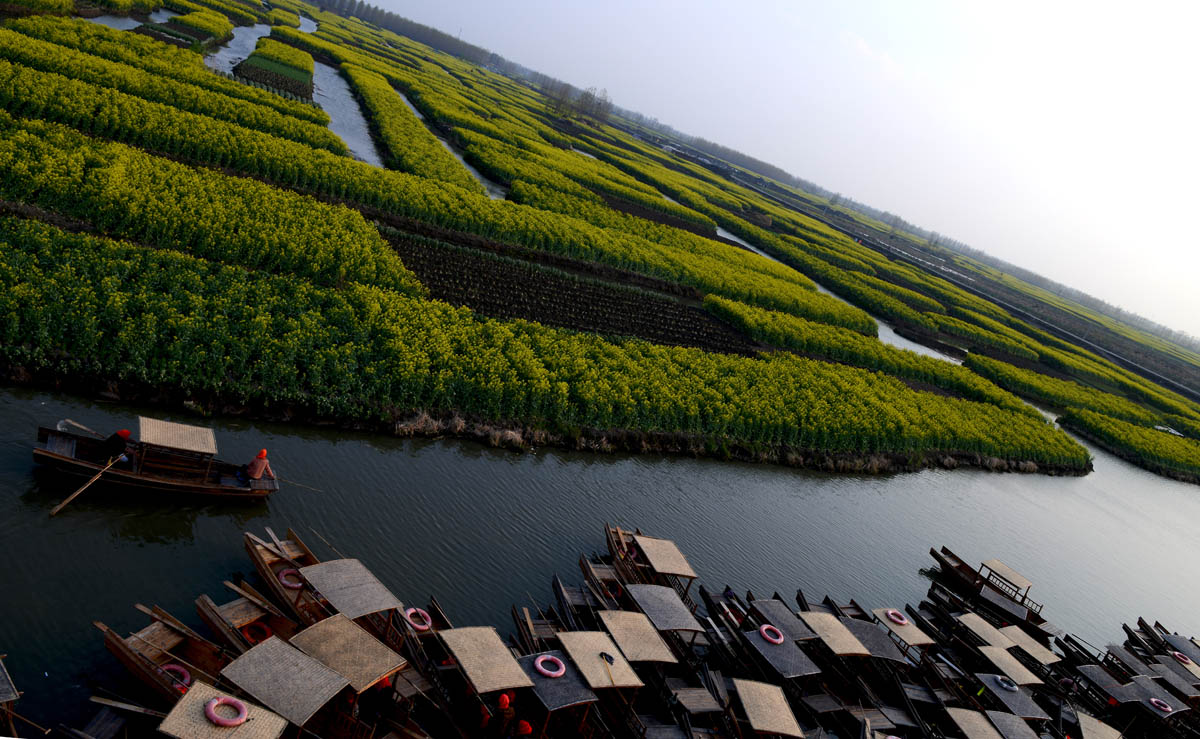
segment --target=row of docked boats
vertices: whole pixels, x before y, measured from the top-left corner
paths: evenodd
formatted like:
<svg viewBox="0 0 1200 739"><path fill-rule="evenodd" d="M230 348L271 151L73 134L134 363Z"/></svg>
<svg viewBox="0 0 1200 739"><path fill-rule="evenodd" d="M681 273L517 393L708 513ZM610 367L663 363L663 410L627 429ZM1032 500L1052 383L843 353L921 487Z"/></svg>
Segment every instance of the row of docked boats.
<svg viewBox="0 0 1200 739"><path fill-rule="evenodd" d="M996 559L972 568L947 549L932 551L938 566L926 598L914 606L816 600L798 589L792 598L701 586L687 558L672 541L606 525L607 553L580 556L580 575L571 582L554 575L547 600L513 605L511 637L490 626L456 626L436 600L407 608L359 559L320 560L295 532L243 535L259 582L225 582L233 598L222 604L203 594L195 603L208 635L157 607L137 606L150 623L126 637L97 622L109 650L152 691L157 705L123 707L158 714L151 731L183 739L300 736L356 739L422 737L796 737L1022 739L1200 737L1200 644L1155 622L1125 626L1125 641L1100 650L1048 623L1029 596L1031 582Z"/></svg>

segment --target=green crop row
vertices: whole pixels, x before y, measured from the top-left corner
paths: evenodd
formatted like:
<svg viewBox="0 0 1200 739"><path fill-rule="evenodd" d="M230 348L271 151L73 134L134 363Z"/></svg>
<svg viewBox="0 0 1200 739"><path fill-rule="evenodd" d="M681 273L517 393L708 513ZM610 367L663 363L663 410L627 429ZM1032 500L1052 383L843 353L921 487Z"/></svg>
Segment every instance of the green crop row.
<svg viewBox="0 0 1200 739"><path fill-rule="evenodd" d="M37 16L6 21L7 27L27 36L47 41L111 61L131 66L162 77L183 82L234 98L267 107L284 114L323 126L329 124L329 117L320 108L289 100L275 94L237 82L214 73L205 67L199 55L141 35L118 30L76 19Z"/></svg>
<svg viewBox="0 0 1200 739"><path fill-rule="evenodd" d="M187 13L172 18L170 22L197 30L218 41L222 41L232 36L233 24L223 15L206 9Z"/></svg>
<svg viewBox="0 0 1200 739"><path fill-rule="evenodd" d="M972 345L993 348L1019 358L1035 361L1039 360L1039 354L1024 343L1015 341L982 328L972 323L950 316L935 314L926 314L935 325L937 330L963 338Z"/></svg>
<svg viewBox="0 0 1200 739"><path fill-rule="evenodd" d="M246 7L236 3L219 0L163 0L164 6L184 14L202 11L212 12L236 21L238 25L251 25L257 22L260 16L250 11Z"/></svg>
<svg viewBox="0 0 1200 739"><path fill-rule="evenodd" d="M425 291L362 215L343 206L330 206L247 179L221 175L211 170L194 169L123 145L98 141L56 124L15 120L6 113L0 114L0 198L33 204L87 221L108 234L256 268L291 274L333 286L354 280L419 294Z"/></svg>
<svg viewBox="0 0 1200 739"><path fill-rule="evenodd" d="M289 402L327 414L381 420L408 409L462 412L496 420L517 419L558 430L589 428L694 433L719 443L780 444L822 452L971 453L1082 467L1087 451L1040 419L979 403L920 393L878 373L785 355L754 359L631 341L616 342L524 322L483 320L466 310L357 284L331 290L291 278L226 267L171 252L148 250L4 218L0 222L0 354L7 362L60 371L83 372L257 403Z"/></svg>
<svg viewBox="0 0 1200 739"><path fill-rule="evenodd" d="M1062 380L1029 370L1023 369L995 359L972 353L964 360L964 366L1006 389L1055 408L1063 409L1072 407L1088 409L1144 425L1154 423L1156 415L1125 398L1084 386L1072 381Z"/></svg>
<svg viewBox="0 0 1200 739"><path fill-rule="evenodd" d="M813 322L787 314L762 309L710 295L704 299L705 308L733 324L754 339L773 345L931 385L970 399L1025 413L1036 412L1016 397L985 379L953 363L884 344L877 339L838 327Z"/></svg>
<svg viewBox="0 0 1200 739"><path fill-rule="evenodd" d="M267 13L267 22L272 25L279 25L297 28L300 26L300 16L294 12L280 8L274 8Z"/></svg>
<svg viewBox="0 0 1200 739"><path fill-rule="evenodd" d="M95 56L0 28L0 57L18 64L122 92L140 98L229 122L341 154L348 152L344 142L327 128L290 117L270 108L235 99L191 84L153 74L141 69Z"/></svg>
<svg viewBox="0 0 1200 739"><path fill-rule="evenodd" d="M1058 419L1060 424L1069 429L1077 430L1095 439L1111 450L1137 464L1153 471L1181 474L1193 479L1200 475L1200 442L1193 439L1177 437L1165 431L1141 426L1085 409L1069 409L1067 413Z"/></svg>
<svg viewBox="0 0 1200 739"><path fill-rule="evenodd" d="M472 191L482 194L484 189L408 108L398 94L382 76L356 66L344 64L342 70L364 103L368 115L377 129L388 156L389 166L421 176L455 184Z"/></svg>
<svg viewBox="0 0 1200 739"><path fill-rule="evenodd" d="M267 37L260 37L256 43L255 54L306 73L311 80L314 70L314 64L312 56L306 52Z"/></svg>

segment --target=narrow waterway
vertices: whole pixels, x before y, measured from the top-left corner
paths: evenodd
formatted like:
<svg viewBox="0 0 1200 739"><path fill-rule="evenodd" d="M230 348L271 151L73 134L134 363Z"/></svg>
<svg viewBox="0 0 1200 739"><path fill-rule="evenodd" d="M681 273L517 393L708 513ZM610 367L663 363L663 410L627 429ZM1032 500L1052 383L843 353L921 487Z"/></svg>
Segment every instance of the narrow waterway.
<svg viewBox="0 0 1200 739"><path fill-rule="evenodd" d="M312 33L317 31L318 27L317 22L306 16L299 16L300 24L298 30L305 33Z"/></svg>
<svg viewBox="0 0 1200 739"><path fill-rule="evenodd" d="M197 627L193 601L202 592L224 603L221 580L253 571L240 543L242 531L293 528L323 556L335 556L312 531L316 530L347 556L360 557L403 600L415 603L435 593L459 625L491 624L508 633L510 603L548 598L552 573L578 582L577 555L605 548L601 528L606 521L676 539L708 587L793 594L798 586L811 596L854 597L867 606L916 604L929 586L917 571L932 564L928 547L947 545L973 561L999 556L1034 581L1033 593L1053 621L1098 645L1121 637L1120 623L1145 615L1188 635L1200 632L1200 592L1181 585L1200 553L1198 488L1157 477L1094 449L1095 471L1082 479L938 469L893 476L834 476L779 467L679 458L578 454L550 449L519 455L458 441L421 441L214 418L220 457L241 461L266 446L277 474L318 490L287 484L266 503L242 506L88 491L54 519L47 512L75 486L35 472L30 456L37 427L68 417L105 433L121 427L136 430L140 409L24 390L0 389L0 534L7 556L0 605L0 644L23 697L18 707L42 722L77 719L97 683L136 700L145 694L104 649L93 619L126 633L147 624L133 603L157 604ZM189 422L197 419L150 410L148 414Z"/></svg>
<svg viewBox="0 0 1200 739"><path fill-rule="evenodd" d="M143 21L133 17L117 15L102 15L89 18L82 18L85 20L119 30L133 30L143 25ZM157 23L163 23L173 17L178 16L178 12L164 8L160 8L153 11L148 15L150 22Z"/></svg>
<svg viewBox="0 0 1200 739"><path fill-rule="evenodd" d="M252 26L234 26L233 37L229 42L215 49L204 57L205 63L209 68L224 74L232 74L234 67L253 52L259 38L270 34L270 26L265 24L256 24Z"/></svg>
<svg viewBox="0 0 1200 739"><path fill-rule="evenodd" d="M382 157L370 133L369 126L347 81L335 68L320 62L314 62L314 101L331 117L329 128L343 140L355 158L377 167L384 167Z"/></svg>
<svg viewBox="0 0 1200 739"><path fill-rule="evenodd" d="M490 198L502 200L506 198L508 193L508 188L489 179L476 168L467 162L457 147L450 142L438 131L429 124L425 117L400 90L395 90L403 102L414 115L425 124L426 128L459 163L482 185Z"/></svg>

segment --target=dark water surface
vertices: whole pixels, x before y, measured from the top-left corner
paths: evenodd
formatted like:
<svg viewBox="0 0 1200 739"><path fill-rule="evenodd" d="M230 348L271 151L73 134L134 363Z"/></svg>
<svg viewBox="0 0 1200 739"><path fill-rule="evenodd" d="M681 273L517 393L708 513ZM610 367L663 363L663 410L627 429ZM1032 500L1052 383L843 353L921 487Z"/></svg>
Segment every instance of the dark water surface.
<svg viewBox="0 0 1200 739"><path fill-rule="evenodd" d="M1200 553L1195 530L1200 517L1199 488L1156 477L1096 450L1095 473L1082 478L935 470L886 477L834 476L775 467L679 458L586 455L553 450L518 455L459 441L419 441L225 419L213 421L222 458L247 461L264 445L279 476L321 489L322 493L287 484L265 504L210 505L88 491L52 520L47 512L75 486L36 474L31 459L36 427L68 417L106 433L118 428L136 429L137 408L22 390L0 389L0 534L5 559L0 592L0 653L5 651L27 715L47 721L78 717L95 680L128 697L142 698L137 685L105 650L93 619L126 633L147 624L133 603L157 604L197 626L192 600L202 592L228 601L220 580L254 571L240 543L242 531L293 527L322 556L335 556L311 530L319 531L347 556L360 557L405 602L437 595L458 625L493 624L508 633L510 603L547 598L552 573L576 582L578 554L604 549L602 526L607 521L677 540L706 585L791 594L800 586L811 596L855 597L870 607L919 601L928 587L917 570L930 565L929 546L947 544L972 561L999 556L1033 580L1047 617L1097 644L1120 637L1120 623L1144 615L1187 634L1200 633L1200 599L1187 576ZM152 415L193 422L189 417L151 411Z"/></svg>

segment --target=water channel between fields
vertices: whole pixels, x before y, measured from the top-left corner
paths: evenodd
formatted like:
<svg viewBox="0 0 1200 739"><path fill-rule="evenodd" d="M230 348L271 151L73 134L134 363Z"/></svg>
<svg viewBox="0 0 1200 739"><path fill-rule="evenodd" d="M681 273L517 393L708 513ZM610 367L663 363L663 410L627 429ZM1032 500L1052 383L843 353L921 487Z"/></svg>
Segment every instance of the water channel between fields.
<svg viewBox="0 0 1200 739"><path fill-rule="evenodd" d="M430 126L428 120L413 104L404 93L399 90L395 90L409 110L424 124L429 131L441 144L484 188L489 198L502 200L506 198L508 193L508 188L501 184L491 180L476 168L466 161L461 151L437 130Z"/></svg>
<svg viewBox="0 0 1200 739"><path fill-rule="evenodd" d="M19 706L35 720L74 720L96 681L130 698L144 695L103 647L93 619L127 633L146 624L133 603L157 604L196 626L193 599L204 592L224 603L221 580L253 571L240 542L242 531L293 527L322 556L335 556L312 531L314 527L347 556L360 557L402 600L416 602L436 593L458 625L493 624L508 633L510 603L548 597L552 573L577 581L577 554L604 548L601 526L606 521L676 539L707 585L793 595L798 586L817 599L826 593L872 606L917 603L928 586L917 571L932 564L927 548L946 544L973 561L998 556L1035 581L1033 593L1056 623L1098 645L1120 637L1120 623L1143 615L1187 634L1200 633L1200 593L1186 586L1186 564L1200 559L1200 499L1196 487L1160 478L1094 449L1095 472L1079 479L942 469L879 477L826 475L780 467L680 458L577 454L553 449L514 455L467 442L411 440L226 419L212 420L223 459L247 460L264 445L278 474L323 492L286 484L269 502L245 506L124 497L101 490L87 492L55 519L47 512L74 487L35 473L30 454L37 426L68 417L101 431L133 428L142 409L0 387L0 536L7 554L0 603L0 648L24 697ZM152 415L196 422L185 416L150 410Z"/></svg>

